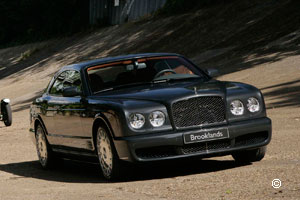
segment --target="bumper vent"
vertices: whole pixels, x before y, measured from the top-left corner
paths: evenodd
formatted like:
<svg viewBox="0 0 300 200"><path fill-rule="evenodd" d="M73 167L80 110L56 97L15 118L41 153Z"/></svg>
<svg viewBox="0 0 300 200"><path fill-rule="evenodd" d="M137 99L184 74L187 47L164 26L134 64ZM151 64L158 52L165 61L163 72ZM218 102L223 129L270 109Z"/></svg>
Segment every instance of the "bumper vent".
<svg viewBox="0 0 300 200"><path fill-rule="evenodd" d="M208 151L219 150L223 149L230 148L230 141L228 140L218 141L204 142L184 145L180 147L176 146L164 146L148 148L138 149L136 150L136 154L139 158L146 159L164 158L169 157L180 155L190 154L197 153L204 153Z"/></svg>
<svg viewBox="0 0 300 200"><path fill-rule="evenodd" d="M169 157L177 155L177 153L175 151L175 147L173 146L162 146L160 147L155 147L149 148L137 149L136 151L136 155L141 158L146 159L162 158Z"/></svg>
<svg viewBox="0 0 300 200"><path fill-rule="evenodd" d="M174 123L177 128L180 128L196 126L215 123L220 123L225 121L225 112L226 112L224 103L221 97L198 97L184 100L173 103L172 108L172 112Z"/></svg>
<svg viewBox="0 0 300 200"><path fill-rule="evenodd" d="M219 150L223 149L230 148L230 141L228 140L224 141L219 141L205 142L197 143L193 144L185 145L181 148L183 154L188 154L204 152L212 150Z"/></svg>
<svg viewBox="0 0 300 200"><path fill-rule="evenodd" d="M198 153L204 155L208 153L215 152L222 152L222 150L229 150L234 147L239 147L255 145L260 144L264 142L268 139L268 132L258 132L254 133L245 135L237 137L231 140L227 139L212 141L195 143L191 144L186 144L182 146L161 146L146 148L136 149L135 152L138 157L144 159L160 159L170 157L174 157L182 155L196 154ZM230 145L235 139L235 145Z"/></svg>
<svg viewBox="0 0 300 200"><path fill-rule="evenodd" d="M235 147L245 146L250 145L258 144L263 142L268 139L268 132L257 132L259 133L244 135L245 136L240 136L235 139Z"/></svg>

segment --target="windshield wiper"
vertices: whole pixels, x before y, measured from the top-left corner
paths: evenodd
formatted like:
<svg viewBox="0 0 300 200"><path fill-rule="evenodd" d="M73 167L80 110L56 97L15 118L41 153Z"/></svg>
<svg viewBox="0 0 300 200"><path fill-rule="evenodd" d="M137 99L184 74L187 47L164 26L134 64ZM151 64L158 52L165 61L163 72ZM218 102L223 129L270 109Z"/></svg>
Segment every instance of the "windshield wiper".
<svg viewBox="0 0 300 200"><path fill-rule="evenodd" d="M204 78L205 77L200 77L196 76L198 77L191 77L175 78L170 78L162 79L154 80L153 83L155 80L155 84L157 82L173 82L178 81L193 80L198 80L196 79L200 80L199 79L203 80Z"/></svg>

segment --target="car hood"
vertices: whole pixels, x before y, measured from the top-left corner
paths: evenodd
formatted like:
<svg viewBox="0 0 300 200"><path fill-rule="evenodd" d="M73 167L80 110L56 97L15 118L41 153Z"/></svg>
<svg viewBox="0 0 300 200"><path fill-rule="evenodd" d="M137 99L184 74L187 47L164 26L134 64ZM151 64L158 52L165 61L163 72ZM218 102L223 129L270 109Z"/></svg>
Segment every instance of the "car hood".
<svg viewBox="0 0 300 200"><path fill-rule="evenodd" d="M161 102L165 102L172 101L176 99L186 98L192 96L220 96L225 97L227 92L232 93L236 92L243 93L242 91L247 91L248 85L240 83L230 82L224 82L220 81L212 80L206 82L193 80L193 81L170 82L145 85L127 88L112 91L104 92L95 96L97 98L108 98L112 100L143 100Z"/></svg>

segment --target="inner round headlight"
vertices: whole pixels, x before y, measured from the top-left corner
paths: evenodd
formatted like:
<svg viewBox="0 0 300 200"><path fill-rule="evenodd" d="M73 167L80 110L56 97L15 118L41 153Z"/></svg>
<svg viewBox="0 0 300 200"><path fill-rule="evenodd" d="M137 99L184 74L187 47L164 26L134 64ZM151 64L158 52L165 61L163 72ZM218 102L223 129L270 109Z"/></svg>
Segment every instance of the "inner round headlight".
<svg viewBox="0 0 300 200"><path fill-rule="evenodd" d="M145 118L142 114L136 113L132 114L129 117L129 122L132 128L137 129L139 129L143 127L145 123Z"/></svg>
<svg viewBox="0 0 300 200"><path fill-rule="evenodd" d="M243 103L239 100L235 100L231 102L230 106L230 110L233 115L243 115L244 111L244 107Z"/></svg>
<svg viewBox="0 0 300 200"><path fill-rule="evenodd" d="M155 111L151 113L149 117L150 122L153 127L159 127L163 125L165 121L165 116L163 112L159 111Z"/></svg>
<svg viewBox="0 0 300 200"><path fill-rule="evenodd" d="M248 100L247 107L249 111L253 113L254 112L255 112L259 111L260 107L259 102L256 98L252 97L251 96Z"/></svg>

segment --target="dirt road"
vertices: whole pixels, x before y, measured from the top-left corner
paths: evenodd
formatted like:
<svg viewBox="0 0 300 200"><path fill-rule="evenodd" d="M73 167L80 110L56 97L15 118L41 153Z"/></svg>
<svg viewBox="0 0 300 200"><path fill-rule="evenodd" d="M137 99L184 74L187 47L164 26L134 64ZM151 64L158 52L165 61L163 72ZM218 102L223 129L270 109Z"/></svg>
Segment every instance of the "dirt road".
<svg viewBox="0 0 300 200"><path fill-rule="evenodd" d="M0 199L6 200L11 199L91 199L290 199L300 199L300 106L300 56L291 56L276 62L263 64L241 71L228 74L218 79L240 81L252 84L261 89L264 94L268 109L268 115L273 121L273 137L266 156L262 161L244 166L238 166L230 156L184 162L172 162L132 167L133 174L122 181L113 183L107 182L100 175L100 170L97 165L78 163L66 160L63 165L51 171L45 171L40 168L34 146L28 137L29 117L28 105L32 97L44 88L49 79L48 74L52 72L46 70L25 75L13 76L0 80L1 87L0 91L1 97L10 97L13 102L13 126L6 127L0 122ZM276 190L272 186L272 180L276 178L282 180L282 186ZM55 67L48 70L54 71Z"/></svg>

